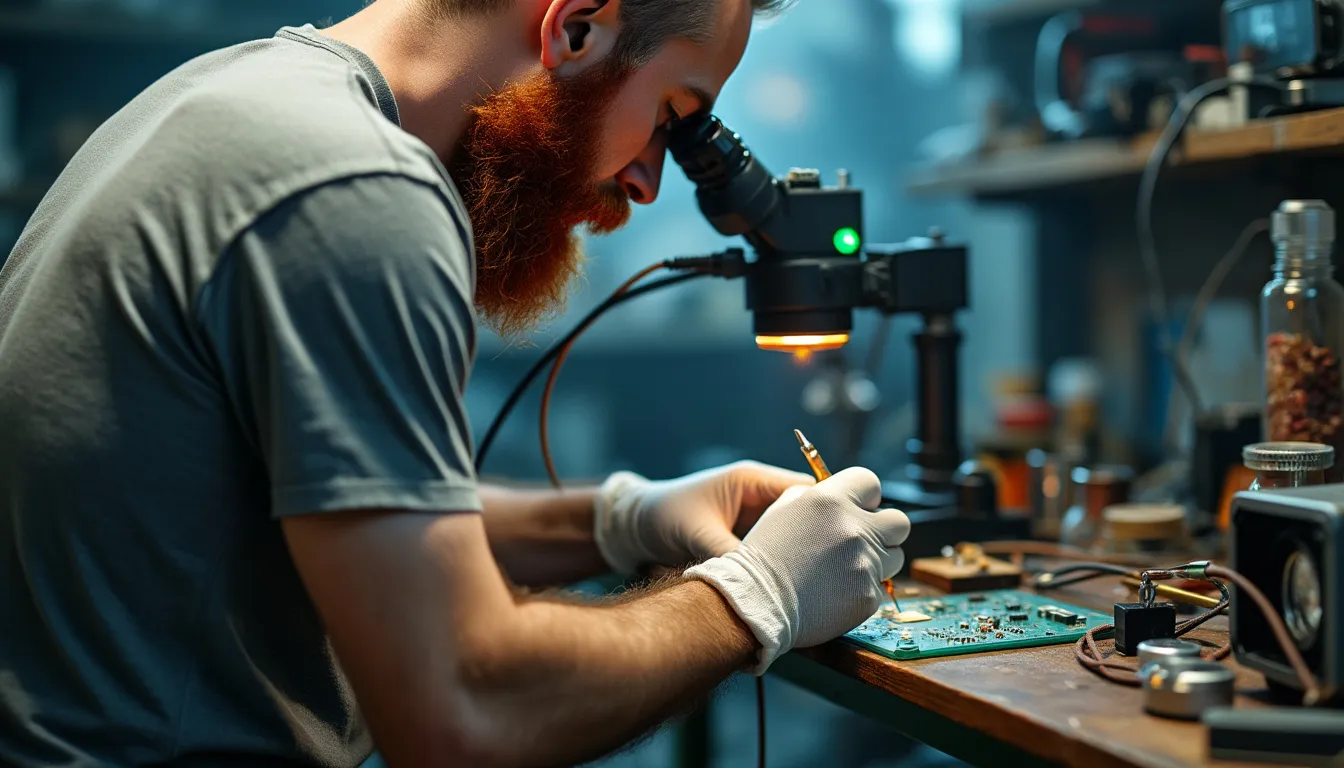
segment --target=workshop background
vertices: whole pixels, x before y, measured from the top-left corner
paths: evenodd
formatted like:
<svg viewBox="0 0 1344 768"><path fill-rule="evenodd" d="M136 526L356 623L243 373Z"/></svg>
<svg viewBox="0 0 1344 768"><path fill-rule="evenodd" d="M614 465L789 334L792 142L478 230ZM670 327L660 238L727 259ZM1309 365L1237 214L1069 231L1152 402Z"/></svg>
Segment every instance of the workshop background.
<svg viewBox="0 0 1344 768"><path fill-rule="evenodd" d="M940 228L949 241L969 246L970 307L956 315L962 338L959 397L962 451L1009 468L1021 466L1028 449L1058 440L1059 414L1075 414L1070 434L1092 457L1152 471L1172 447L1190 440L1147 314L1134 228L1136 172L1108 145L1083 137L1069 155L1042 127L1033 88L1043 26L1063 10L1105 4L1098 0L802 0L787 15L760 24L740 69L721 97L718 114L777 175L795 167L818 168L829 185L843 168L864 192L867 243L895 242ZM890 478L900 477L915 424L912 334L919 318L855 312L855 334L847 349L802 360L756 349L740 283L705 280L644 297L604 317L577 343L557 387L549 422L558 468L567 479L597 479L621 468L665 478L747 457L806 471L790 430L801 428L836 469L859 462ZM0 0L0 258L9 250L45 189L94 128L156 77L205 50L272 34L282 24L323 23L358 9L352 0ZM565 315L527 340L507 343L486 333L468 398L479 438L519 378L545 348L639 268L670 257L706 254L733 244L716 234L697 209L692 187L669 160L658 204L640 208L626 231L588 242L592 262ZM1325 196L1247 170L1233 179L1211 173L1179 178L1158 195L1159 230L1175 316L1183 317L1206 275L1247 221L1267 216L1282 197ZM769 745L773 766L952 765L952 761L778 680L768 681ZM1259 400L1257 293L1269 273L1269 247L1260 241L1224 283L1193 349L1192 368L1207 405ZM701 758L716 766L747 766L755 755L755 698L748 680L727 684L704 719L666 730L603 765L653 768ZM533 391L503 429L484 469L488 476L541 484L546 477L537 444L538 396ZM947 171L1013 148L1039 152L1032 161L988 163L984 172ZM1216 31L1219 2L1177 4ZM1143 123L1146 111L1111 107L1112 119ZM1162 4L1124 3L1165 14Z"/></svg>

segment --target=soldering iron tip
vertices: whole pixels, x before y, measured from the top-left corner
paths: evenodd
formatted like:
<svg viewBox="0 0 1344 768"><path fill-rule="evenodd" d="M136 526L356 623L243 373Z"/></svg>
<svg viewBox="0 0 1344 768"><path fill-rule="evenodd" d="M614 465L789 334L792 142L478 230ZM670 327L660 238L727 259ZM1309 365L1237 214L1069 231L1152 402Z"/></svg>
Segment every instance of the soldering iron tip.
<svg viewBox="0 0 1344 768"><path fill-rule="evenodd" d="M811 450L813 446L808 441L804 435L800 430L796 429L795 428L794 433L801 447L805 450Z"/></svg>

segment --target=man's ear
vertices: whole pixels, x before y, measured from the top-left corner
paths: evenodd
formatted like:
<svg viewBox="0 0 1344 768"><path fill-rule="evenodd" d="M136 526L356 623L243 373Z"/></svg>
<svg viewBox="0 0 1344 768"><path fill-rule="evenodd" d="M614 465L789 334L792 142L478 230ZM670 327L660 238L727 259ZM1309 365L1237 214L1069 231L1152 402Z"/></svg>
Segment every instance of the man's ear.
<svg viewBox="0 0 1344 768"><path fill-rule="evenodd" d="M541 64L561 77L570 77L606 59L614 50L619 32L619 13L621 0L551 0L544 17L542 29Z"/></svg>

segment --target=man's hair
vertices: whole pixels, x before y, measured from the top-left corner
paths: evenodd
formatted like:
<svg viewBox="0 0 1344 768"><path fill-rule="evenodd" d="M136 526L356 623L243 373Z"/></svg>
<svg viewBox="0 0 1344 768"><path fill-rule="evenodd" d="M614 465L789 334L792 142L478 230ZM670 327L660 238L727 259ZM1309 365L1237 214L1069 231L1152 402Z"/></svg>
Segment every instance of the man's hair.
<svg viewBox="0 0 1344 768"><path fill-rule="evenodd" d="M623 69L639 67L649 62L671 39L686 39L699 44L712 36L718 4L729 0L621 0L620 20L622 31L614 53L614 64ZM437 11L453 14L487 13L506 7L516 0L426 0ZM775 14L792 4L795 0L751 0L752 9L758 14Z"/></svg>

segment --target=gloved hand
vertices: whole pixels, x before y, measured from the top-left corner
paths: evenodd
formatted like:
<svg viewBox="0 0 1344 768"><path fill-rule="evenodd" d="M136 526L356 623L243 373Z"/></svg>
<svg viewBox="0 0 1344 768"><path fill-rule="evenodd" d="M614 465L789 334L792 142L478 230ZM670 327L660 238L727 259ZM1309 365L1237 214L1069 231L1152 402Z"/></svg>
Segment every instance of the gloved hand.
<svg viewBox="0 0 1344 768"><path fill-rule="evenodd" d="M762 646L753 674L762 675L778 656L795 647L814 646L844 634L875 614L885 593L880 583L898 573L905 559L899 547L910 533L910 521L896 509L873 512L881 502L881 485L875 474L864 468L849 468L808 489L791 489L766 511L739 549L686 570L685 576L704 580L719 589Z"/></svg>
<svg viewBox="0 0 1344 768"><path fill-rule="evenodd" d="M740 545L739 537L755 523L765 509L791 486L815 484L812 476L746 461L668 481L651 481L630 472L614 473L600 488L595 505L595 535L598 548L609 565L619 573L630 575L649 565L678 567L729 552Z"/></svg>

